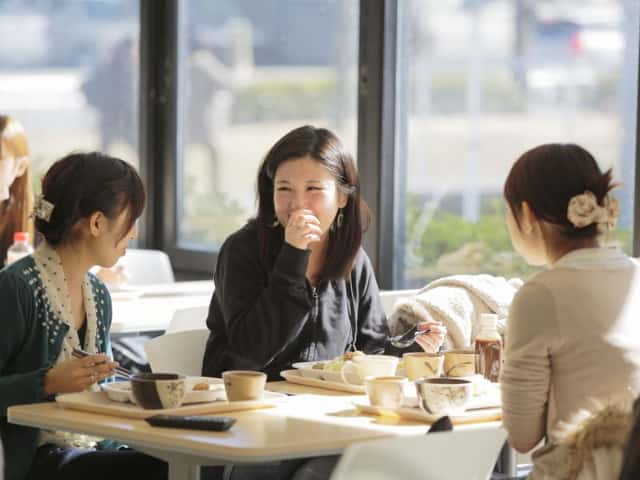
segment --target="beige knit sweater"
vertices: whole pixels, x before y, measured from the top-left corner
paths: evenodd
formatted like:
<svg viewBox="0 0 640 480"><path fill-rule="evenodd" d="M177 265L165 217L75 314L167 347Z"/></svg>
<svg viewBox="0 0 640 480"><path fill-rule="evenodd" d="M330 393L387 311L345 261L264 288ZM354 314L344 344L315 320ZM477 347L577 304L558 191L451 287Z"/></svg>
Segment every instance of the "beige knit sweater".
<svg viewBox="0 0 640 480"><path fill-rule="evenodd" d="M505 340L505 360L502 375L503 421L513 445L533 447L546 436L552 443L559 422L567 422L581 409L592 409L594 398L603 405L640 393L640 265L615 248L577 249L563 257L549 270L536 275L523 286L515 297L510 309Z"/></svg>

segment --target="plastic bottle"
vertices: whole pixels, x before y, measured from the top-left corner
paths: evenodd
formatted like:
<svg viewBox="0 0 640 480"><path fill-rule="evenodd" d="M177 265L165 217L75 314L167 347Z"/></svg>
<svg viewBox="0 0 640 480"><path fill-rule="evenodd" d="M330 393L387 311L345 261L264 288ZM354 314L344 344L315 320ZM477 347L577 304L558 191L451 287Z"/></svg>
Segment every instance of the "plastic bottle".
<svg viewBox="0 0 640 480"><path fill-rule="evenodd" d="M475 338L474 347L477 358L477 366L476 373L482 374L484 377L492 382L498 382L502 363L502 349L503 351L502 339L497 330L497 325L498 317L494 314L482 314L480 318L480 326L479 331Z"/></svg>
<svg viewBox="0 0 640 480"><path fill-rule="evenodd" d="M6 264L8 265L24 257L33 253L33 249L29 243L29 232L14 232L14 240L13 244L9 247L7 251L7 255Z"/></svg>

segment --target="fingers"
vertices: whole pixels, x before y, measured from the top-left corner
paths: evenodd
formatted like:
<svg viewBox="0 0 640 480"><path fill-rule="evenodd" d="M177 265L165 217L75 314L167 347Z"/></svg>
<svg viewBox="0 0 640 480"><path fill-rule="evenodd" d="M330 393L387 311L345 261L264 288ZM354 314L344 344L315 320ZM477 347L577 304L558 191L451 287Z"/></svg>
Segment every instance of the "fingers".
<svg viewBox="0 0 640 480"><path fill-rule="evenodd" d="M114 375L115 369L119 366L119 362L112 362L106 354L99 354L91 355L77 360L80 364L80 368L73 372L72 376L80 380L84 387L88 386Z"/></svg>
<svg viewBox="0 0 640 480"><path fill-rule="evenodd" d="M84 378L85 386L86 387L110 377L113 375L111 371L106 372L90 371Z"/></svg>
<svg viewBox="0 0 640 480"><path fill-rule="evenodd" d="M298 210L290 215L285 228L285 240L290 244L297 248L306 249L310 243L320 241L322 234L319 220L310 210Z"/></svg>
<svg viewBox="0 0 640 480"><path fill-rule="evenodd" d="M79 359L80 365L85 368L94 366L95 365L104 363L110 361L110 358L106 354L102 353L97 353L99 354L88 355Z"/></svg>
<svg viewBox="0 0 640 480"><path fill-rule="evenodd" d="M433 333L442 333L446 334L447 330L443 324L439 322L431 321L433 322L423 322L417 325L418 331L422 331L429 330Z"/></svg>
<svg viewBox="0 0 640 480"><path fill-rule="evenodd" d="M286 227L289 228L294 228L301 229L308 225L320 225L319 219L314 215L309 213L305 214L299 213L290 216Z"/></svg>
<svg viewBox="0 0 640 480"><path fill-rule="evenodd" d="M447 331L446 327L439 322L425 322L418 325L418 331L426 332L416 337L416 341L426 352L433 353L437 352L442 345L444 341Z"/></svg>
<svg viewBox="0 0 640 480"><path fill-rule="evenodd" d="M315 241L319 241L321 237L322 233L320 226L307 224L306 228L304 229L302 234L304 238L309 240L310 242Z"/></svg>
<svg viewBox="0 0 640 480"><path fill-rule="evenodd" d="M439 349L442 342L440 342L435 338L429 335L421 335L416 337L416 341L426 353L436 353Z"/></svg>

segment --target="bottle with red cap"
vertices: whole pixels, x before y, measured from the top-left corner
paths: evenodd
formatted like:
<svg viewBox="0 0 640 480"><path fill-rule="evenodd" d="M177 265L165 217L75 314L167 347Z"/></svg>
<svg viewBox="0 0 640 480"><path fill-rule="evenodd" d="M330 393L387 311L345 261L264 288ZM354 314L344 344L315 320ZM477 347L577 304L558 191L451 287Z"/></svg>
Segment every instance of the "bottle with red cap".
<svg viewBox="0 0 640 480"><path fill-rule="evenodd" d="M29 242L29 232L14 232L14 240L13 244L9 247L7 251L7 255L6 264L8 265L24 257L33 253L33 249Z"/></svg>

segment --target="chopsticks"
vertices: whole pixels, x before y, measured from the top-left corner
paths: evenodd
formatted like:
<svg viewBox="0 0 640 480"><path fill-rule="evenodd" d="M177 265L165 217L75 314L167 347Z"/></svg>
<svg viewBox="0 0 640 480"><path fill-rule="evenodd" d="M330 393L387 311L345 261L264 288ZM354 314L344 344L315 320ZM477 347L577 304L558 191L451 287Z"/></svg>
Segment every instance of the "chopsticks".
<svg viewBox="0 0 640 480"><path fill-rule="evenodd" d="M118 376L129 379L131 375L129 371L124 368L119 366L115 370L115 375ZM82 358L93 354L91 354L83 350L78 348L74 348L72 354L73 357L78 358Z"/></svg>

